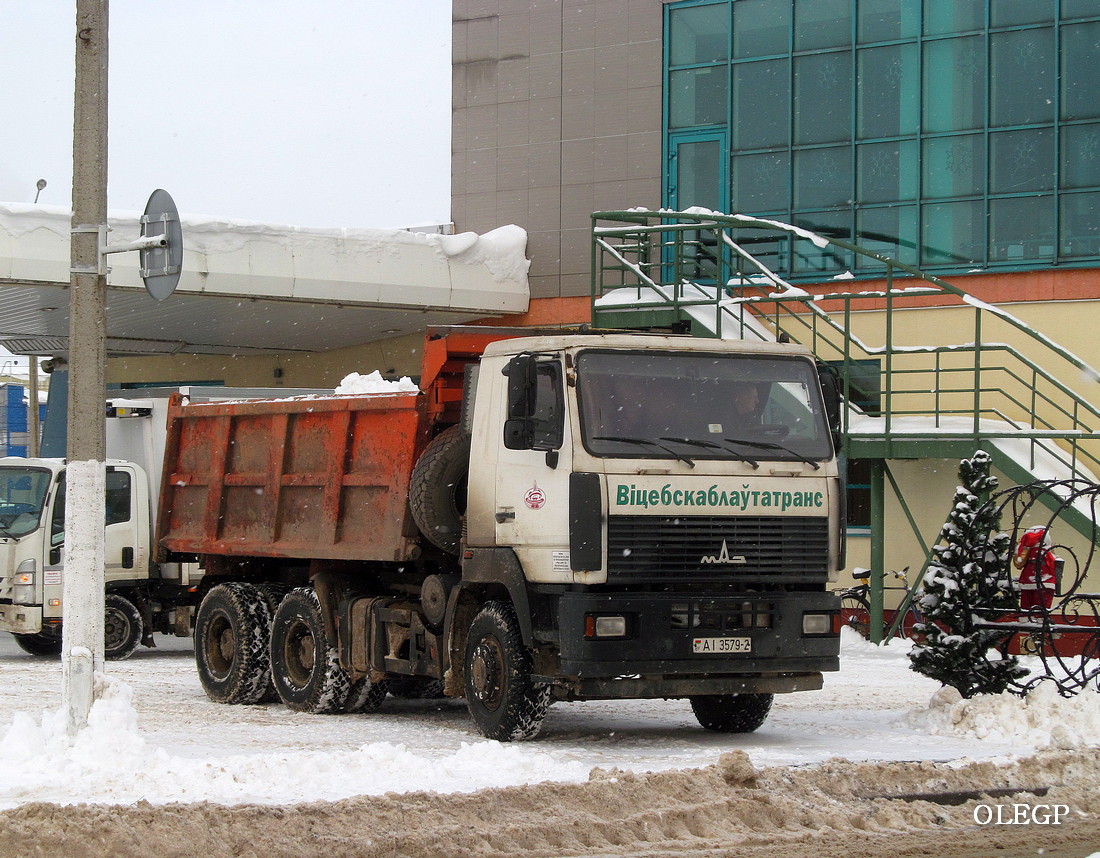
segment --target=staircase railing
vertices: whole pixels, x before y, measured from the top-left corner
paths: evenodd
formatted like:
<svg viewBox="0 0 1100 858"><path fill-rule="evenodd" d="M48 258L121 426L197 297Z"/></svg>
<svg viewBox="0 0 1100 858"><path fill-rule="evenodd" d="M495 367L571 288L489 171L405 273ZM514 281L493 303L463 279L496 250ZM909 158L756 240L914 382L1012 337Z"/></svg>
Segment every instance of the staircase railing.
<svg viewBox="0 0 1100 858"><path fill-rule="evenodd" d="M1049 464L1051 455L1074 476L1100 473L1100 411L1093 403L1100 374L1076 355L1000 307L983 302L945 281L864 247L785 224L744 216L703 212L625 211L593 214L592 273L593 324L621 323L625 313L669 312L699 333L723 337L787 338L806 345L840 371L846 401L857 401L867 385L867 368L877 363L877 406L864 416L848 408L843 432L850 438L874 438L889 450L894 443L934 442L947 436L975 441L1012 438L1027 444L1026 456L1033 471ZM837 262L874 280L842 275L821 283L820 269L834 270ZM797 286L775 272L792 270L812 285Z"/></svg>

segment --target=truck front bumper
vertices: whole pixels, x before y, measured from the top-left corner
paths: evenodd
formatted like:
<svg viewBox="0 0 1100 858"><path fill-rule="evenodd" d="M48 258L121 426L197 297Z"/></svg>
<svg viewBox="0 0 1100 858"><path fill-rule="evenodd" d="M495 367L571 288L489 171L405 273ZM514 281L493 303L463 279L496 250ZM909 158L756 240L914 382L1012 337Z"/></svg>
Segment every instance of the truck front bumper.
<svg viewBox="0 0 1100 858"><path fill-rule="evenodd" d="M778 693L821 688L823 672L839 670L839 636L832 633L831 615L839 609L837 597L830 593L748 593L710 598L694 594L640 594L579 592L562 594L558 604L560 672L556 683L566 695L581 698L675 697L697 694ZM625 617L626 634L621 637L585 637L594 627L593 617ZM829 615L826 633L808 634L803 630L805 615Z"/></svg>
<svg viewBox="0 0 1100 858"><path fill-rule="evenodd" d="M42 606L4 604L0 604L0 630L18 634L39 634L42 630Z"/></svg>

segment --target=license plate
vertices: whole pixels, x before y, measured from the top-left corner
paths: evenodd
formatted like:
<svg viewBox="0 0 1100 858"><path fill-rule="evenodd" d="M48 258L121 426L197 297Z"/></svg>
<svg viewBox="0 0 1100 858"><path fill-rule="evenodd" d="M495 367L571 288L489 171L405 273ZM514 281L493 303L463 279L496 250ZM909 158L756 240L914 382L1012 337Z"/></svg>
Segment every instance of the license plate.
<svg viewBox="0 0 1100 858"><path fill-rule="evenodd" d="M693 639L693 653L751 653L751 637L706 637Z"/></svg>

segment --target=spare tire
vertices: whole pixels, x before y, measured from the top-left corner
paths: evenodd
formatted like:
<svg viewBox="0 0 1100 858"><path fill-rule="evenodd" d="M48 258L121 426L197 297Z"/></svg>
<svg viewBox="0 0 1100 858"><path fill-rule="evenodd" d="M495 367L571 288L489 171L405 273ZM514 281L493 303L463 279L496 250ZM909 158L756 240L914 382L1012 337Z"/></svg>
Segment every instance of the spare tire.
<svg viewBox="0 0 1100 858"><path fill-rule="evenodd" d="M409 498L410 510L420 531L433 545L450 554L458 554L462 530L462 522L465 514L470 452L470 435L459 426L453 426L443 432L430 442L412 470Z"/></svg>

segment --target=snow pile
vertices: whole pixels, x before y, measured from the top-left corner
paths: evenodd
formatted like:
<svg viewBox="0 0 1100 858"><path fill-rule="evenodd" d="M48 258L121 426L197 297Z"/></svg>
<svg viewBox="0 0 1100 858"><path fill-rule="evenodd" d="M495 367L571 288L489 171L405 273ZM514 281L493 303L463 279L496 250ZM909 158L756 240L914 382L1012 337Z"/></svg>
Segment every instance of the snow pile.
<svg viewBox="0 0 1100 858"><path fill-rule="evenodd" d="M198 759L175 756L148 744L139 731L130 686L98 674L97 679L104 683L102 696L93 704L87 727L72 738L66 736L61 712L45 712L38 727L27 713L18 712L0 744L0 808L10 808L30 800L69 804L87 801L124 804L144 800L156 803L209 801L226 804L246 803L281 804L316 800L333 801L359 795L380 795L393 791L470 792L487 787L502 787L552 781L582 782L588 779L590 767L580 762L560 760L526 745L506 745L488 740L462 744L458 750L438 757L410 752L405 745L377 741L345 752L289 751Z"/></svg>
<svg viewBox="0 0 1100 858"><path fill-rule="evenodd" d="M364 394L376 394L419 393L419 388L406 375L397 381L390 381L383 378L379 371L375 370L368 375L362 375L356 372L348 374L337 387L334 392L339 395Z"/></svg>
<svg viewBox="0 0 1100 858"><path fill-rule="evenodd" d="M1071 698L1060 697L1053 683L1044 681L1024 698L1007 693L996 695L981 695L964 700L956 689L946 686L933 696L926 711L909 713L910 722L934 735L945 735L991 740L1020 742L1040 748L1068 749L1100 744L1100 697L1087 690Z"/></svg>

